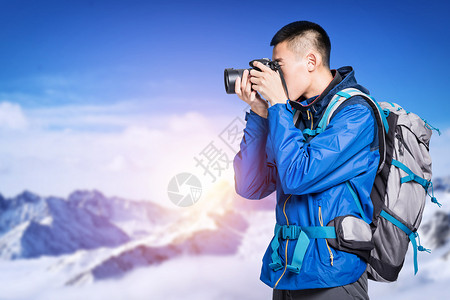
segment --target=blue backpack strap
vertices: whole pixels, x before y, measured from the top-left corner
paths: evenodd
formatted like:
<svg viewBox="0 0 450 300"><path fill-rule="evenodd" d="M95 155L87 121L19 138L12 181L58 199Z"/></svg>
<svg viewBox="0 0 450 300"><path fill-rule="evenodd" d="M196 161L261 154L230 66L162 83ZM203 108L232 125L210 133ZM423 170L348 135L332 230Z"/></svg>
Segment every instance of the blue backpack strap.
<svg viewBox="0 0 450 300"><path fill-rule="evenodd" d="M289 271L297 274L299 273L302 266L303 260L310 242L310 240L307 234L302 230L299 235L297 243L295 247L291 264L286 266L286 267Z"/></svg>
<svg viewBox="0 0 450 300"><path fill-rule="evenodd" d="M383 110L375 99L369 95L364 93L357 89L353 88L348 88L336 93L343 96L347 99L348 99L355 96L360 96L364 98L374 104L377 109L380 113L378 114L381 119L384 128L387 134L389 130L389 126L386 118L389 113L389 110Z"/></svg>
<svg viewBox="0 0 450 300"><path fill-rule="evenodd" d="M337 104L339 107L339 102L340 100L349 99L346 97L350 95L342 91L340 91L335 94L327 107L327 108L320 121L319 122L318 127L322 128L324 130L328 124L328 120L331 112L336 106Z"/></svg>
<svg viewBox="0 0 450 300"><path fill-rule="evenodd" d="M349 181L346 181L346 184L356 204L362 218L366 223L370 224L371 222L372 221L368 219L363 210L361 204L360 200L355 191L351 185Z"/></svg>
<svg viewBox="0 0 450 300"><path fill-rule="evenodd" d="M277 271L283 268L280 257L279 256L277 251L279 247L279 236L281 229L281 227L277 226L275 228L274 236L271 243L272 253L271 257L272 261L273 262L269 264L269 267L273 269L275 271Z"/></svg>
<svg viewBox="0 0 450 300"><path fill-rule="evenodd" d="M376 115L380 118L386 133L389 131L389 126L386 117L390 113L385 111L379 106L378 102L374 100L371 96L364 93L354 88L348 88L343 90L336 93L331 100L316 129L314 130L306 129L302 132L305 136L314 136L323 132L330 121L332 117L342 103L346 100L352 97L356 96L360 96L371 102L373 104L369 104L374 110L376 106L376 109L380 112Z"/></svg>
<svg viewBox="0 0 450 300"><path fill-rule="evenodd" d="M428 181L412 172L408 167L399 161L394 159L392 159L392 165L393 165L399 168L409 175L406 176L401 178L401 182L402 184L406 182L412 181L416 181L418 183L423 186L423 188L427 191L430 184L430 181Z"/></svg>
<svg viewBox="0 0 450 300"><path fill-rule="evenodd" d="M305 137L310 136L314 137L315 136L323 132L328 124L327 120L329 119L329 116L333 109L338 103L340 100L347 99L344 97L348 94L339 92L333 96L326 110L318 124L317 128L314 130L306 128L307 129L303 130L303 134Z"/></svg>
<svg viewBox="0 0 450 300"><path fill-rule="evenodd" d="M431 197L431 201L436 204L440 207L443 205L439 203L434 195L434 191L432 182L425 179L419 176L414 173L405 165L399 161L394 159L392 159L392 165L393 165L402 170L409 175L406 176L401 178L401 182L402 184L410 181L414 181L420 184L425 190L427 194ZM432 191L430 195L429 190L430 186Z"/></svg>
<svg viewBox="0 0 450 300"><path fill-rule="evenodd" d="M309 226L307 227L302 227L302 230L307 234L309 238L313 239L322 238L336 238L335 226Z"/></svg>
<svg viewBox="0 0 450 300"><path fill-rule="evenodd" d="M332 226L315 226L303 227L296 225L282 225L276 224L275 229L275 235L271 243L271 247L273 251L271 257L273 262L269 265L275 272L283 268L278 252L279 245L279 238L287 240L291 239L292 240L296 239L298 240L294 250L291 264L286 264L286 268L291 272L298 274L302 266L303 260L311 239L322 238L336 238L335 228Z"/></svg>
<svg viewBox="0 0 450 300"><path fill-rule="evenodd" d="M439 128L435 127L429 123L426 119L421 118L425 123L425 127L431 130L434 130L438 132L439 136L441 135L441 130L440 132Z"/></svg>
<svg viewBox="0 0 450 300"><path fill-rule="evenodd" d="M442 204L438 202L438 201L434 195L434 191L433 184L430 180L431 194L430 194L428 189L427 193L431 198L431 202L437 204L440 208L442 205Z"/></svg>
<svg viewBox="0 0 450 300"><path fill-rule="evenodd" d="M312 130L312 129L307 128L303 130L303 134L305 137L306 138L307 136L311 136L313 137L317 135L322 132L324 131L322 129L321 131L318 127L316 130Z"/></svg>
<svg viewBox="0 0 450 300"><path fill-rule="evenodd" d="M374 100L370 95L366 94L355 88L347 88L337 93L343 96L347 100L355 96L359 96L366 102L363 105L370 107L371 112L376 120L376 128L374 138L373 147L379 149L380 159L377 173L381 172L385 164L386 156L386 136L389 131L389 125L387 119L388 114L389 116L389 111L381 109L377 101ZM337 106L327 120L327 125L331 120L331 118L347 105L346 104L351 105L351 101L340 101ZM343 106L342 103L345 103Z"/></svg>
<svg viewBox="0 0 450 300"><path fill-rule="evenodd" d="M417 255L417 250L426 252L431 253L431 249L427 249L420 245L420 239L418 233L409 229L408 227L391 215L384 210L382 210L380 214L380 216L381 216L405 232L405 233L409 238L413 246L414 254L414 274L417 274L418 270ZM419 238L419 246L418 246L416 241L416 237Z"/></svg>

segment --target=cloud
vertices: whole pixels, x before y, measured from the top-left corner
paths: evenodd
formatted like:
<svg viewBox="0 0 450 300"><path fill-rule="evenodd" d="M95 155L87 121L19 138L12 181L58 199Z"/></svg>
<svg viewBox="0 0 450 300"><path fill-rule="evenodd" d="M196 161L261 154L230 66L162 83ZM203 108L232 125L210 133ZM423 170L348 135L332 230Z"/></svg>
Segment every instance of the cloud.
<svg viewBox="0 0 450 300"><path fill-rule="evenodd" d="M196 130L204 127L212 125L216 127L212 122L221 126L217 121L226 123L231 118L224 116L206 116L202 113L192 110L187 110L184 112L158 112L152 104L141 100L127 100L129 101L119 102L103 105L96 104L88 105L84 104L34 108L27 110L27 114L33 123L33 127L38 127L44 129L68 129L94 131L107 131L124 129L131 126L138 126L156 129L172 129L176 131Z"/></svg>
<svg viewBox="0 0 450 300"><path fill-rule="evenodd" d="M441 130L442 135L438 135L435 131L431 139L430 146L430 153L433 163L432 162L433 177L438 177L450 175L450 157L449 153L450 145L450 128L446 128L448 129Z"/></svg>
<svg viewBox="0 0 450 300"><path fill-rule="evenodd" d="M21 130L26 128L28 124L27 119L24 114L20 106L16 104L8 102L0 102L0 129L13 130Z"/></svg>
<svg viewBox="0 0 450 300"><path fill-rule="evenodd" d="M212 141L222 148L218 135L234 116L206 115L196 111L188 111L184 113L153 114L140 111L134 102L124 102L104 106L98 105L68 106L33 109L26 109L28 127L23 125L20 134L9 132L0 132L2 143L0 153L0 193L11 197L26 189L31 190L44 196L49 195L65 196L75 189L98 189L110 197L114 195L135 199L148 199L164 205L173 206L167 196L167 187L170 179L178 173L187 172L195 174L206 188L213 183L196 164L194 158ZM232 165L221 175L232 181ZM10 104L11 109L24 115L19 105ZM231 150L223 149L231 160L234 154Z"/></svg>
<svg viewBox="0 0 450 300"><path fill-rule="evenodd" d="M26 189L31 190L44 196L49 195L66 196L75 189L97 189L109 196L115 195L135 199L151 200L161 204L173 207L167 195L167 188L170 181L176 174L188 172L198 177L206 195L207 189L214 186L213 179L196 161L201 152L205 152L208 145L213 145L231 161L235 153L220 140L219 135L237 116L243 117L244 113L239 110L236 115L207 114L192 110L181 113L153 113L142 109L138 102L129 101L100 105L69 105L57 107L22 109L18 104L5 102L0 105L2 115L17 116L0 127L7 130L0 130L0 139L2 143L0 150L0 192L6 196L13 196ZM450 129L446 129L441 136L434 135L430 144L434 176L446 176L450 167L450 158L447 153L450 148ZM234 176L231 162L217 179L224 179L233 184Z"/></svg>

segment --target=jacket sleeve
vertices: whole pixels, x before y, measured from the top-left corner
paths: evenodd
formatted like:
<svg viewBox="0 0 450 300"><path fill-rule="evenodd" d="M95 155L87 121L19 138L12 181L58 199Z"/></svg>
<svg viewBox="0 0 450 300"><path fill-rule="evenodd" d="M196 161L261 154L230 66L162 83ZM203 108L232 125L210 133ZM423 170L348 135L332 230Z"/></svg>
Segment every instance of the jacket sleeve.
<svg viewBox="0 0 450 300"><path fill-rule="evenodd" d="M323 132L307 143L301 131L294 126L292 120L292 111L289 104L278 103L268 109L269 135L274 154L280 182L285 193L294 194L304 194L320 192L346 181L368 170L370 162L370 145L374 138L374 120L368 108L358 104L347 106L336 114Z"/></svg>
<svg viewBox="0 0 450 300"><path fill-rule="evenodd" d="M268 161L268 156L266 152L266 147L268 131L268 120L258 115L250 109L250 113L246 113L246 120L247 122L242 140L240 144L240 150L236 155L233 162L235 177L235 188L237 193L243 197L249 199L261 199L269 195L276 190L276 176L277 176L275 164Z"/></svg>

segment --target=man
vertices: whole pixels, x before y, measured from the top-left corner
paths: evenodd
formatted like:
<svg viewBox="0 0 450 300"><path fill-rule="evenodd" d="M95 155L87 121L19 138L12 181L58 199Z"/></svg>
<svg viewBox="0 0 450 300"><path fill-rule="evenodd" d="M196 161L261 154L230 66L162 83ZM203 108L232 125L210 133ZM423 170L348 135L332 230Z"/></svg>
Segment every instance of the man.
<svg viewBox="0 0 450 300"><path fill-rule="evenodd" d="M259 62L253 65L261 70L245 71L241 79L236 80L235 93L252 108L246 115L246 126L239 150L234 159L236 193L248 199L262 199L277 190L275 235L264 255L260 279L273 289L273 299L368 299L368 289L366 263L360 256L333 248L329 242L335 230L328 224L337 217L351 215L372 220L373 209L370 195L379 160L377 130L373 111L361 96L353 97L343 103L333 114L330 122L323 132L315 136L303 133L305 129L315 130L331 99L338 92L350 86L368 94L367 90L357 83L351 66L330 71L330 40L324 29L317 24L305 21L299 21L287 25L277 32L270 43L274 46L272 60L278 62L285 80L287 91L283 85L280 74ZM364 216L360 212L351 192L352 188L358 195ZM298 121L294 125L293 117L296 110L301 112ZM307 228L322 229L321 233L307 232ZM289 230L297 229L295 234ZM331 228L333 233L324 229Z"/></svg>

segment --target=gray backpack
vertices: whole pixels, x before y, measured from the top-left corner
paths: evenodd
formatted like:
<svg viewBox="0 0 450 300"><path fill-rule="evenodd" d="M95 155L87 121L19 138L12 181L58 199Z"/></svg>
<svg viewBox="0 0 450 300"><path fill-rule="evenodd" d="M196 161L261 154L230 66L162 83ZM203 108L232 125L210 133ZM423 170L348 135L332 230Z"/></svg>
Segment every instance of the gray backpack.
<svg viewBox="0 0 450 300"><path fill-rule="evenodd" d="M351 221L334 222L328 225L335 226L337 238L328 240L330 245L339 250L357 254L364 258L368 264L367 270L370 279L377 281L390 282L397 280L399 272L402 268L409 243L413 244L415 275L417 271L417 251L431 252L415 241L419 237L417 231L421 222L427 193L432 201L440 206L433 194L431 163L431 158L429 154L429 144L433 129L439 130L433 127L414 113L410 113L395 103L382 102L378 103L371 97L354 88L349 88L338 92L331 100L315 132L316 135L324 130L340 105L345 101L354 96L362 96L371 107L377 122L379 141L380 163L371 193L371 198L374 208L372 220L366 220L356 193L350 185L348 186L365 222L360 219L353 217ZM294 116L294 123L298 118L298 111Z"/></svg>

